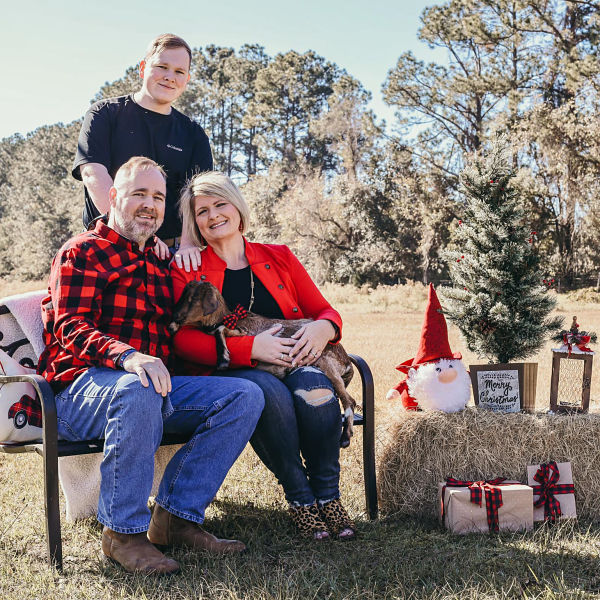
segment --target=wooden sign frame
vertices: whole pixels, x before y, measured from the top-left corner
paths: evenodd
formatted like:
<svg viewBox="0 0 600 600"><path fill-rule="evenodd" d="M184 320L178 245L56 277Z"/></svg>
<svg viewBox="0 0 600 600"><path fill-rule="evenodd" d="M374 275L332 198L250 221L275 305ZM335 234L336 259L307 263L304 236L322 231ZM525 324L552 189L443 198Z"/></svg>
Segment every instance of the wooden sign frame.
<svg viewBox="0 0 600 600"><path fill-rule="evenodd" d="M479 392L478 373L483 372L510 371L517 371L519 395L519 405L518 412L534 412L537 378L537 363L503 363L504 364L469 365L469 369L472 385L475 405L479 407ZM497 411L500 412L508 412L506 411Z"/></svg>
<svg viewBox="0 0 600 600"><path fill-rule="evenodd" d="M593 353L577 353L557 352L553 351L552 370L550 392L550 410L556 413L587 413L589 409L593 360ZM561 360L584 360L584 366L582 384L581 405L569 405L559 404L558 399L558 393L560 374L560 364Z"/></svg>

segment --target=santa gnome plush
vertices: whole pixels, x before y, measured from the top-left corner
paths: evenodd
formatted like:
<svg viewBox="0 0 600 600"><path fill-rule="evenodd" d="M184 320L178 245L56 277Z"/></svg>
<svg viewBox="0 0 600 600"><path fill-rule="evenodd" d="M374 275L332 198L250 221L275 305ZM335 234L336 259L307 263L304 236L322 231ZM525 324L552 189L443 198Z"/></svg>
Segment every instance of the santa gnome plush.
<svg viewBox="0 0 600 600"><path fill-rule="evenodd" d="M446 412L457 412L464 409L470 397L470 378L461 359L461 353L451 353L446 322L434 287L430 284L426 311L419 348L416 356L397 366L396 369L408 376L388 392L386 398L390 400L400 398L405 410L438 410Z"/></svg>

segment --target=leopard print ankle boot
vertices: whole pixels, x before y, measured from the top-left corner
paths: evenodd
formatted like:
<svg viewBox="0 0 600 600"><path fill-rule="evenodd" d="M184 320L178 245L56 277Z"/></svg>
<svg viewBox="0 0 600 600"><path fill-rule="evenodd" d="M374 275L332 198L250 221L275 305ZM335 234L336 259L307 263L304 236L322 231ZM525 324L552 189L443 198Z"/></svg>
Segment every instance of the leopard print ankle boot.
<svg viewBox="0 0 600 600"><path fill-rule="evenodd" d="M319 501L319 511L329 530L340 539L348 540L356 537L356 528L354 523L348 515L339 498L320 503Z"/></svg>
<svg viewBox="0 0 600 600"><path fill-rule="evenodd" d="M301 505L289 504L289 510L290 514L296 528L301 537L310 538L317 540L324 540L329 538L329 532L327 526L323 520L317 507L316 503L305 506Z"/></svg>

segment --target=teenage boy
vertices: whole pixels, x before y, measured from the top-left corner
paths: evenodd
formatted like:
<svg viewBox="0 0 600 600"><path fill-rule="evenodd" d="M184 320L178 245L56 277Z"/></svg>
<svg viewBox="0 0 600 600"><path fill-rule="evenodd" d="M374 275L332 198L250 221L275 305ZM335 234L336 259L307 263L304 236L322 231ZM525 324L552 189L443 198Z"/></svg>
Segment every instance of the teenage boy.
<svg viewBox="0 0 600 600"><path fill-rule="evenodd" d="M167 174L167 191L164 223L156 234L161 241L157 242L156 251L162 259L168 257L168 247L180 247L176 255L176 262L189 270L190 263L195 270L200 260L200 250L185 239L181 240L181 224L177 208L180 189L189 177L198 172L212 170L213 164L209 141L203 129L196 123L171 106L183 93L190 79L191 49L183 39L172 34L163 34L152 40L139 67L139 74L142 79L141 89L133 94L101 100L92 105L86 114L80 132L72 173L75 178L84 181L85 201L83 221L86 228L93 219L109 211L109 194L115 174L121 165L133 156L147 156L163 166Z"/></svg>

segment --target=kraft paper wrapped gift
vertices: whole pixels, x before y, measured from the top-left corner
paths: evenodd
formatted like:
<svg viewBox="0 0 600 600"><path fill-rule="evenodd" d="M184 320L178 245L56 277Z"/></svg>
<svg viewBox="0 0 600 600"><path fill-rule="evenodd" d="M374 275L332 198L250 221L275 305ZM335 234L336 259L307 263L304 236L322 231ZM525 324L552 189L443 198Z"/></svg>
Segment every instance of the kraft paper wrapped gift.
<svg viewBox="0 0 600 600"><path fill-rule="evenodd" d="M551 461L543 464L527 466L528 484L533 487L534 515L534 521L555 521L560 519L577 517L571 462L559 463Z"/></svg>
<svg viewBox="0 0 600 600"><path fill-rule="evenodd" d="M463 534L481 532L530 530L533 526L533 491L530 486L500 478L483 482L460 481L449 478L445 483L439 483L438 493L441 521L452 533ZM476 500L481 500L481 507ZM456 485L462 483L467 485Z"/></svg>

